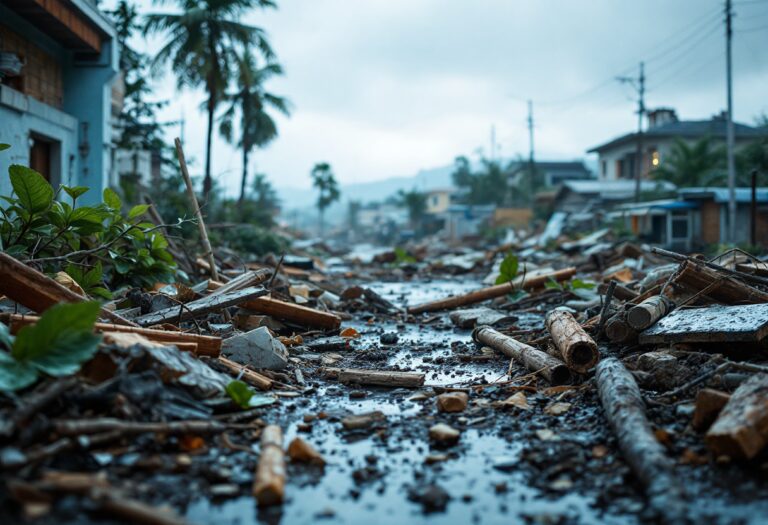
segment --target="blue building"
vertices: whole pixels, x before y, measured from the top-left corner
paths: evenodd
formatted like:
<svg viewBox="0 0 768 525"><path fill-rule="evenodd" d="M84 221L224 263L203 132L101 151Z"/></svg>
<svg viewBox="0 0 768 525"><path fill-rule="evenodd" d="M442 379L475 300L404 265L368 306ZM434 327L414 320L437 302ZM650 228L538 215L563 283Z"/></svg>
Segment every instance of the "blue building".
<svg viewBox="0 0 768 525"><path fill-rule="evenodd" d="M40 172L56 187L60 184L86 186L92 189L82 198L86 203L99 200L103 189L110 185L113 135L113 86L118 78L118 46L114 29L92 0L3 0L0 4L0 143L10 144L12 148L0 153L0 194L11 193L7 167L13 163L29 166Z"/></svg>

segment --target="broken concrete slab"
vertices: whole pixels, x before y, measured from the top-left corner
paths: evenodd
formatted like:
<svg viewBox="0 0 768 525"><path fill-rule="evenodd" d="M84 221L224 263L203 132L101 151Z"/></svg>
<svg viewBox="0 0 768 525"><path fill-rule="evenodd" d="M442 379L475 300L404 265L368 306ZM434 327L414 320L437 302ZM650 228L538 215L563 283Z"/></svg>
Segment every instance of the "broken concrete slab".
<svg viewBox="0 0 768 525"><path fill-rule="evenodd" d="M473 328L476 326L492 326L510 324L516 321L518 317L484 307L465 309L455 311L450 314L450 318L453 324L460 328Z"/></svg>
<svg viewBox="0 0 768 525"><path fill-rule="evenodd" d="M690 309L680 309L663 318L650 328L640 334L639 339L640 344L679 343L749 342L759 343L768 335L768 304L750 304L752 305L728 306L718 305L704 308Z"/></svg>
<svg viewBox="0 0 768 525"><path fill-rule="evenodd" d="M235 362L252 366L258 369L265 369L278 370L286 368L288 361L288 353L286 347L278 340L274 338L266 327L262 327L230 338L222 342L222 354Z"/></svg>

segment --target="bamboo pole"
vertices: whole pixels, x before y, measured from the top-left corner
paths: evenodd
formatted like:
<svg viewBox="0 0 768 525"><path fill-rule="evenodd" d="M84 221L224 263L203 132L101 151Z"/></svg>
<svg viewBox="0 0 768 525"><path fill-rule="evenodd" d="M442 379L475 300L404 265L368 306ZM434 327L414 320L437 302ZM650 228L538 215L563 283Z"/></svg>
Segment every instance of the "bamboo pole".
<svg viewBox="0 0 768 525"><path fill-rule="evenodd" d="M596 343L584 330L569 311L561 309L556 309L549 312L546 318L546 325L552 337L553 341L563 360L570 369L580 373L585 373L595 366L599 359L598 349Z"/></svg>
<svg viewBox="0 0 768 525"><path fill-rule="evenodd" d="M408 308L408 313L415 314L452 309L467 305L481 302L503 296L516 290L517 288L513 282L501 284L473 291L466 294L429 302L413 306ZM574 276L576 272L575 267L569 267L552 273L535 277L528 280L524 281L520 289L527 290L532 290L543 287L550 279L560 282L567 280Z"/></svg>
<svg viewBox="0 0 768 525"><path fill-rule="evenodd" d="M208 236L204 220L190 179L183 149L180 139L176 138L174 142L182 174L186 187L188 197L191 202L195 214L197 219L202 243L210 266L211 277L218 281L219 277L212 248Z"/></svg>
<svg viewBox="0 0 768 525"><path fill-rule="evenodd" d="M562 361L533 347L518 341L487 326L475 328L472 335L474 341L487 345L513 359L524 366L530 371L542 375L551 385L560 385L568 382L571 377L570 371Z"/></svg>

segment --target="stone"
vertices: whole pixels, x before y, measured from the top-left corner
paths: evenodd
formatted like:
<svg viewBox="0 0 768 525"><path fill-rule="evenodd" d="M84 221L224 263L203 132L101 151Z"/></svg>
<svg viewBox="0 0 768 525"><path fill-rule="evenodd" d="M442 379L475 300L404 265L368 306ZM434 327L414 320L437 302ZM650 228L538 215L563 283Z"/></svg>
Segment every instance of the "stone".
<svg viewBox="0 0 768 525"><path fill-rule="evenodd" d="M284 345L272 336L266 327L261 327L254 330L224 340L222 344L222 354L233 361L259 369L281 370L287 367L288 361L288 353Z"/></svg>
<svg viewBox="0 0 768 525"><path fill-rule="evenodd" d="M319 452L315 448L300 437L295 437L290 443L287 450L287 454L293 461L300 462L309 463L317 465L324 465L325 461Z"/></svg>
<svg viewBox="0 0 768 525"><path fill-rule="evenodd" d="M517 321L517 317L485 307L465 309L455 311L450 314L450 318L453 324L460 328L472 328L485 325L489 326L502 325L507 325Z"/></svg>
<svg viewBox="0 0 768 525"><path fill-rule="evenodd" d="M429 438L439 444L451 444L455 443L459 440L461 433L460 431L444 423L438 423L429 428Z"/></svg>
<svg viewBox="0 0 768 525"><path fill-rule="evenodd" d="M439 412L461 412L466 409L468 402L468 395L464 392L450 392L438 395L437 397L437 407Z"/></svg>

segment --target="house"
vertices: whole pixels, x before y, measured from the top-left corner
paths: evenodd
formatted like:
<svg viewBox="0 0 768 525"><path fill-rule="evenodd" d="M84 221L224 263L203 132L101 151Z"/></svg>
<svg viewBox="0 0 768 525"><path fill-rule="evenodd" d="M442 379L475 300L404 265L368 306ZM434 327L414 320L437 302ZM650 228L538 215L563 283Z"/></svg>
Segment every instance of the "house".
<svg viewBox="0 0 768 525"><path fill-rule="evenodd" d="M482 205L453 204L448 207L444 233L449 240L460 240L466 237L478 236L482 231L484 227L490 225L492 222L496 208L494 204Z"/></svg>
<svg viewBox="0 0 768 525"><path fill-rule="evenodd" d="M707 245L726 243L727 232L729 189L721 187L710 188L684 188L678 190L676 198L620 206L611 214L615 217L623 217L627 227L645 241L655 243L678 251L690 251L703 248ZM751 188L736 188L737 218L737 243L750 243L751 209L752 200ZM756 240L758 244L768 245L768 188L756 188Z"/></svg>
<svg viewBox="0 0 768 525"><path fill-rule="evenodd" d="M553 204L554 210L570 213L579 213L608 210L613 207L633 200L635 195L635 180L581 180L579 181L566 181L559 189L555 195ZM641 192L673 191L676 186L667 182L641 181Z"/></svg>
<svg viewBox="0 0 768 525"><path fill-rule="evenodd" d="M554 187L566 181L575 180L585 180L594 178L593 174L586 166L583 161L543 161L534 163L535 172L538 184L547 187ZM508 183L510 187L518 187L525 181L529 174L530 166L528 162L518 162L511 163L509 168Z"/></svg>
<svg viewBox="0 0 768 525"><path fill-rule="evenodd" d="M642 178L646 178L653 169L663 164L677 139L694 142L705 137L724 142L726 135L726 121L724 113L715 116L708 120L693 120L687 121L679 120L674 109L668 108L659 108L648 113L648 129L642 133ZM638 144L638 133L633 131L591 149L587 152L598 154L598 179L603 180L627 180L636 178L635 166ZM740 123L734 123L735 141L737 149L758 140L768 137L768 128L759 128Z"/></svg>
<svg viewBox="0 0 768 525"><path fill-rule="evenodd" d="M0 5L0 142L12 147L0 154L0 194L10 194L10 181L6 174L10 164L22 164L34 168L55 186L60 184L86 186L92 189L80 199L86 203L100 200L102 190L114 181L111 163L113 136L112 117L120 108L119 89L115 90L118 100L113 101L113 87L118 71L118 47L114 29L92 0L4 0Z"/></svg>
<svg viewBox="0 0 768 525"><path fill-rule="evenodd" d="M451 196L457 191L452 188L440 188L426 191L427 200L426 201L426 213L432 215L441 215L446 213L451 203Z"/></svg>

